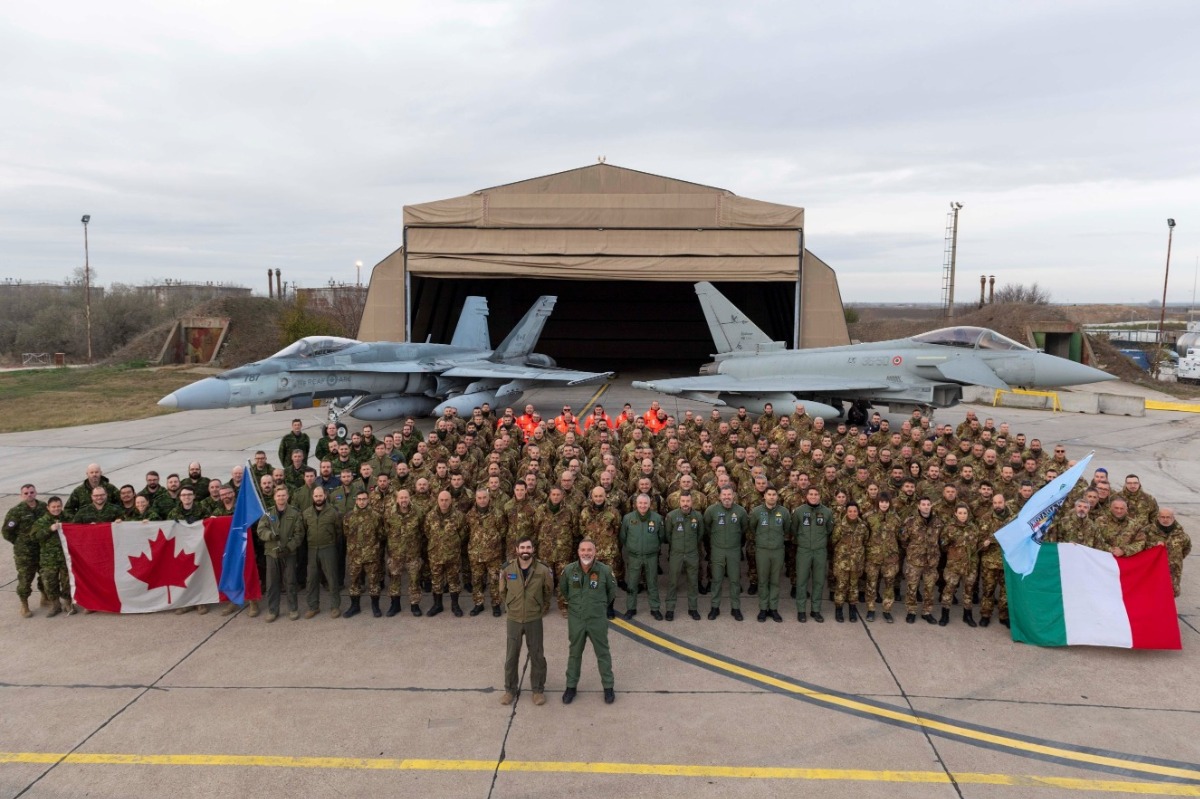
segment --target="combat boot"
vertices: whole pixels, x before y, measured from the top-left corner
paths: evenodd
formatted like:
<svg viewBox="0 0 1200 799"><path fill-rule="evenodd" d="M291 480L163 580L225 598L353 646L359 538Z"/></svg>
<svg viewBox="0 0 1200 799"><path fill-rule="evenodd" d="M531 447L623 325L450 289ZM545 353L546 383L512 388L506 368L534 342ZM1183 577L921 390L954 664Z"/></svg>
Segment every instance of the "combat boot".
<svg viewBox="0 0 1200 799"><path fill-rule="evenodd" d="M260 612L259 602L256 600L251 600L249 603L249 608L248 615L250 618L254 618L258 616Z"/></svg>
<svg viewBox="0 0 1200 799"><path fill-rule="evenodd" d="M415 617L421 617L423 614L422 610L419 604L410 604L410 610L411 614Z"/></svg>
<svg viewBox="0 0 1200 799"><path fill-rule="evenodd" d="M468 614L472 617L475 617L484 611L484 605L481 603L474 605Z"/></svg>
<svg viewBox="0 0 1200 799"><path fill-rule="evenodd" d="M843 608L840 604L835 606L835 615L834 613L835 622L840 623L844 623L845 620Z"/></svg>
<svg viewBox="0 0 1200 799"><path fill-rule="evenodd" d="M61 607L57 601L51 601L50 604L50 609L47 614L47 618L56 617L61 611Z"/></svg>
<svg viewBox="0 0 1200 799"><path fill-rule="evenodd" d="M849 622L857 622L859 617L857 609L857 605L854 603L849 603Z"/></svg>
<svg viewBox="0 0 1200 799"><path fill-rule="evenodd" d="M963 613L963 620L969 627L974 628L977 626L976 622L973 616L973 611L970 609L965 609Z"/></svg>
<svg viewBox="0 0 1200 799"><path fill-rule="evenodd" d="M389 607L385 615L390 618L396 615L400 611L401 605L401 601L399 597L394 596L390 598Z"/></svg>
<svg viewBox="0 0 1200 799"><path fill-rule="evenodd" d="M60 601L63 611L68 615L76 615L76 608L69 597L62 597Z"/></svg>
<svg viewBox="0 0 1200 799"><path fill-rule="evenodd" d="M50 607L53 603L44 592L40 592L39 607Z"/></svg>
<svg viewBox="0 0 1200 799"><path fill-rule="evenodd" d="M944 627L948 625L949 621L950 612L948 608L942 608L941 615L937 625Z"/></svg>
<svg viewBox="0 0 1200 799"><path fill-rule="evenodd" d="M495 617L501 617L502 613L500 604L492 604L492 615Z"/></svg>
<svg viewBox="0 0 1200 799"><path fill-rule="evenodd" d="M978 626L985 628L989 626L991 620L989 616L984 615L979 619Z"/></svg>
<svg viewBox="0 0 1200 799"><path fill-rule="evenodd" d="M370 597L372 613L373 617L378 618L382 617L382 612L380 606L380 597L376 596Z"/></svg>
<svg viewBox="0 0 1200 799"><path fill-rule="evenodd" d="M33 615L29 607L28 600L26 599L20 599L20 606L19 615L23 618L27 618Z"/></svg>
<svg viewBox="0 0 1200 799"><path fill-rule="evenodd" d="M443 603L443 594L439 593L434 594L434 600L433 605L427 613L427 617L433 617L439 614L444 610Z"/></svg>
<svg viewBox="0 0 1200 799"><path fill-rule="evenodd" d="M459 596L458 592L451 592L451 608L452 612L455 617L463 617L463 612L459 604Z"/></svg>
<svg viewBox="0 0 1200 799"><path fill-rule="evenodd" d="M354 596L350 598L350 603L349 607L344 614L344 618L350 618L359 614L361 610L360 603L362 599L358 596Z"/></svg>

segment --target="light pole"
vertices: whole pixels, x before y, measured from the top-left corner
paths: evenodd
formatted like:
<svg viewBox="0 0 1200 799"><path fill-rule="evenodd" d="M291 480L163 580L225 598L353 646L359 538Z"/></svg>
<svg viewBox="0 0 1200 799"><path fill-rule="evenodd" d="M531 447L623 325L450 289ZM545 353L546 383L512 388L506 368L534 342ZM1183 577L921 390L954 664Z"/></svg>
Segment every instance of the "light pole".
<svg viewBox="0 0 1200 799"><path fill-rule="evenodd" d="M84 214L81 220L83 225L85 242L85 273L84 277L85 299L85 315L86 333L87 363L91 363L93 359L90 290L90 267L88 243L88 225L90 221L90 215Z"/></svg>
<svg viewBox="0 0 1200 799"><path fill-rule="evenodd" d="M356 286L361 288L361 270L363 263L360 259L355 262L356 272Z"/></svg>
<svg viewBox="0 0 1200 799"><path fill-rule="evenodd" d="M1174 218L1167 218L1168 230L1168 242L1163 294L1158 329L1156 349L1154 360L1154 378L1158 379L1162 357L1162 349L1164 337L1165 315L1165 310L1169 277L1169 271L1171 248L1175 223Z"/></svg>

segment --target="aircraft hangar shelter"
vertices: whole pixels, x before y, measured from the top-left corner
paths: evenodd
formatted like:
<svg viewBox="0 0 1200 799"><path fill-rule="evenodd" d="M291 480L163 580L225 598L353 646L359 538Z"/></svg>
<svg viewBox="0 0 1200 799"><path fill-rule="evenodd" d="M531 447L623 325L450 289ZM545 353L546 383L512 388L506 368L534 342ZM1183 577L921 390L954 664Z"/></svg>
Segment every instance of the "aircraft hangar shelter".
<svg viewBox="0 0 1200 799"><path fill-rule="evenodd" d="M404 207L403 245L374 267L358 337L364 340L449 341L467 295L487 296L493 345L497 344L540 294L558 295L558 302L536 349L568 367L629 368L640 361L672 364L687 372L709 359L714 347L692 284L710 280L772 338L805 348L849 343L836 273L804 247L804 209L743 198L725 190L602 163L478 191L465 196Z"/></svg>

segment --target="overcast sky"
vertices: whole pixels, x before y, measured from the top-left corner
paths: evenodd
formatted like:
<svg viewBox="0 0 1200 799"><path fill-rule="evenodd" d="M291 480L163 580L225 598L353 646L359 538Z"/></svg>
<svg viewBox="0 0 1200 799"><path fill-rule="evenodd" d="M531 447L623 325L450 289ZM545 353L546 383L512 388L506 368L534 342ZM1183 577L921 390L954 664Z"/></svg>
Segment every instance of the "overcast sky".
<svg viewBox="0 0 1200 799"><path fill-rule="evenodd" d="M368 269L400 244L403 206L594 163L599 154L614 164L729 189L742 196L805 207L808 247L837 269L845 301L939 301L947 205L960 201L959 296L973 296L980 273L996 274L998 283L1039 281L1057 301L1144 302L1161 295L1169 216L1177 219L1169 302L1191 301L1200 231L1200 2L807 3L409 3L137 2L9 3L0 25L0 277L61 281L84 262L80 215L90 213L91 262L102 283L170 278L235 282L261 290L267 266L305 287L353 279L356 259Z"/></svg>

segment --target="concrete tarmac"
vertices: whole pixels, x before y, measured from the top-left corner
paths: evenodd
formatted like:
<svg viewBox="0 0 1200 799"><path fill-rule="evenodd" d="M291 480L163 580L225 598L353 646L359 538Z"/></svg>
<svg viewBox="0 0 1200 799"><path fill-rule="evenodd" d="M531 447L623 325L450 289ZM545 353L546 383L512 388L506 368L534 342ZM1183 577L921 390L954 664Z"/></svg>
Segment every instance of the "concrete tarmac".
<svg viewBox="0 0 1200 799"><path fill-rule="evenodd" d="M579 699L562 706L567 624L556 614L547 617L548 703L534 708L527 687L513 707L500 706L505 621L491 617L383 618L264 622L245 615L88 615L18 618L12 559L0 557L0 796L188 797L227 791L256 796L417 794L430 797L539 797L583 789L598 795L764 797L792 793L856 797L972 797L1063 796L1084 793L1200 795L1200 639L1196 579L1186 568L1179 607L1183 652L1138 652L1092 648L1043 649L1012 643L1005 628L968 629L956 608L949 627L882 623L835 624L827 601L826 624L797 624L793 601L782 598L783 624L755 622L757 597L741 597L747 621L736 623L725 608L717 620L653 622L643 597L635 621L610 624L618 702L603 705L592 650L586 651ZM23 482L35 482L43 499L79 485L87 463L98 462L113 482L142 486L147 469L182 473L191 459L219 478L258 448L273 456L292 416L301 415L315 439L320 411L249 414L245 409L180 413L146 420L0 436L0 456L10 466L0 478L0 508L11 507ZM1096 449L1095 464L1108 467L1115 483L1130 471L1196 535L1200 465L1192 453L1200 434L1200 415L1155 412L1138 419L975 407L1048 445L1063 441L1074 458ZM579 388L526 396L547 413L567 399L579 411L597 390ZM643 410L652 398L621 381L600 399L614 417L625 400ZM670 412L709 409L659 398ZM959 421L966 408L939 411L938 418Z"/></svg>

